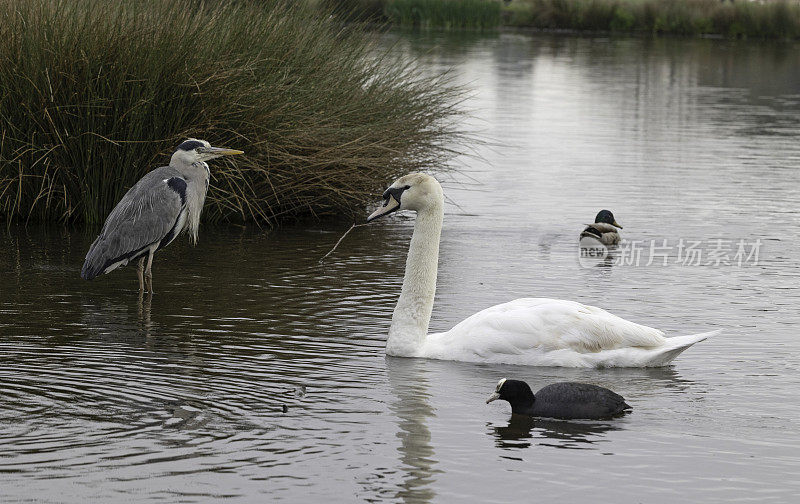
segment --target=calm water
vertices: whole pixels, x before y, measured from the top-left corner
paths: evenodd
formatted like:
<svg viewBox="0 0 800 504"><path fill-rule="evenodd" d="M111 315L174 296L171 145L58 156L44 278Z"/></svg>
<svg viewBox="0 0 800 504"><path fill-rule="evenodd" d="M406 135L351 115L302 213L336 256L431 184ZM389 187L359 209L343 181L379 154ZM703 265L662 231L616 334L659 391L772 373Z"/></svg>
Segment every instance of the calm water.
<svg viewBox="0 0 800 504"><path fill-rule="evenodd" d="M800 494L800 363L798 265L800 133L800 51L794 46L675 40L618 40L505 34L487 37L386 37L398 50L421 56L433 71L452 67L457 80L474 90L467 106L476 112L464 126L497 142L458 162L464 175L444 180L451 203L446 211L433 330L442 330L484 307L521 296L568 298L594 304L676 335L724 327L724 333L685 352L671 368L591 370L519 367L385 358L383 347L393 305L399 290L412 220L400 217L355 230L323 267L316 263L345 228L288 229L270 234L251 229L203 227L197 248L182 240L163 251L154 268L155 297L139 301L131 267L87 284L77 276L93 234L49 228L14 229L0 238L0 502L306 502L502 502L540 500L642 502L791 502ZM508 403L483 404L499 377L527 379L534 388L557 380L581 380L610 387L628 398L634 413L615 422L511 422ZM586 269L577 262L576 235L601 207L613 209L632 254ZM683 264L679 242L699 242L703 264ZM715 241L724 239L721 265L705 265ZM739 243L759 253L736 265L735 253ZM662 245L661 254L648 266L651 242ZM643 251L639 262L630 259L637 243Z"/></svg>

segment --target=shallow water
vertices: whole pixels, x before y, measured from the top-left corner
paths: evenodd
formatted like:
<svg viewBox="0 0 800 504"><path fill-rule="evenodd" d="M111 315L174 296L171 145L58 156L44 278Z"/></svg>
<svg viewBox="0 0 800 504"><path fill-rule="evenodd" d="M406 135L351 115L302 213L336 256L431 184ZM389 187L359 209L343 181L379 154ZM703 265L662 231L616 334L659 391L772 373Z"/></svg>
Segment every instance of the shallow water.
<svg viewBox="0 0 800 504"><path fill-rule="evenodd" d="M800 52L796 46L677 40L623 40L504 34L493 36L386 36L385 44L421 57L434 70L453 67L455 79L474 90L466 106L476 111L464 126L495 143L475 146L480 157L459 159L462 176L444 178L448 198L432 330L443 330L484 307L525 295L579 300L677 335L722 328L724 333L689 349L669 368L592 370L484 365L383 357L385 334L399 288L413 220L402 216L355 230L324 265L317 264L347 226L275 231L204 226L197 248L180 241L165 249L154 266L156 296L139 300L131 267L87 284L77 275L93 233L39 227L13 228L0 239L0 502L235 502L273 501L308 502L502 502L538 500L644 502L791 502L800 492L798 313L798 166L800 159ZM557 380L580 380L609 387L626 397L634 412L614 422L511 421L507 403L483 403L503 375L526 380L535 388ZM601 207L613 209L628 247L595 267L578 261L577 234ZM683 264L679 242L698 242L702 264ZM739 242L751 252L759 239L758 257L734 258ZM720 265L707 254L723 239Z"/></svg>

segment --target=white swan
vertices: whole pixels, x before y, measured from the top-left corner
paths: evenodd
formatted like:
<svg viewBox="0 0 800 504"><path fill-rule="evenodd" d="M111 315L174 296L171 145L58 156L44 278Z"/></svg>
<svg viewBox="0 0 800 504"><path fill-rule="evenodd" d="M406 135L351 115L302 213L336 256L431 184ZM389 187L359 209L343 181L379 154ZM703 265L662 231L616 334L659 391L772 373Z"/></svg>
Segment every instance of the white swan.
<svg viewBox="0 0 800 504"><path fill-rule="evenodd" d="M439 246L443 217L444 198L441 186L434 178L425 174L415 173L398 178L384 194L385 203L368 217L368 222L398 210L410 210L418 212L410 244L402 290L393 314L386 349L387 355L478 362L546 366L591 367L646 367L666 365L692 344L703 340L719 331L667 338L662 331L625 320L598 308L570 301L539 298L523 298L488 308L475 314L443 333L427 334L436 288Z"/></svg>

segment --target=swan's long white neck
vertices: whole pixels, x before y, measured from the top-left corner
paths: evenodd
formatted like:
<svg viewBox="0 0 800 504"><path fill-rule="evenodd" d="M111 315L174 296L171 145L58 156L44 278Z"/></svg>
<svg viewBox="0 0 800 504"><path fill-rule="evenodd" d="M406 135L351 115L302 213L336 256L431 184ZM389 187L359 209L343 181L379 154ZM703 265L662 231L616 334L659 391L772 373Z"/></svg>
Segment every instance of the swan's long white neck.
<svg viewBox="0 0 800 504"><path fill-rule="evenodd" d="M418 211L408 254L401 294L394 311L387 341L386 353L390 355L410 357L417 356L423 345L427 334L433 307L437 278L439 246L443 219L443 201L438 198L423 210Z"/></svg>

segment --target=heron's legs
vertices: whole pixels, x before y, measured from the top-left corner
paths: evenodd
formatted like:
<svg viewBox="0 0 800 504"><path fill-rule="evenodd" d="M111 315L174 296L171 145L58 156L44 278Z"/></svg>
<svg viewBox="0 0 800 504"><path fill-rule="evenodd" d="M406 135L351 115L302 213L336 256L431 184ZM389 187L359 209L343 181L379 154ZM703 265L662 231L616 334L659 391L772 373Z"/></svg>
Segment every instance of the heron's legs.
<svg viewBox="0 0 800 504"><path fill-rule="evenodd" d="M146 286L146 290L152 294L153 293L152 280L152 274L151 269L153 257L152 249L148 255L146 267L144 274L144 277Z"/></svg>
<svg viewBox="0 0 800 504"><path fill-rule="evenodd" d="M137 271L138 278L139 282L139 288L140 294L144 289L144 281L143 277L144 271L144 264L145 258L143 255L138 262Z"/></svg>

